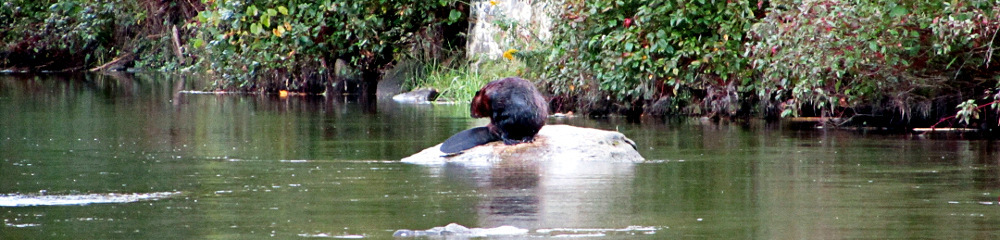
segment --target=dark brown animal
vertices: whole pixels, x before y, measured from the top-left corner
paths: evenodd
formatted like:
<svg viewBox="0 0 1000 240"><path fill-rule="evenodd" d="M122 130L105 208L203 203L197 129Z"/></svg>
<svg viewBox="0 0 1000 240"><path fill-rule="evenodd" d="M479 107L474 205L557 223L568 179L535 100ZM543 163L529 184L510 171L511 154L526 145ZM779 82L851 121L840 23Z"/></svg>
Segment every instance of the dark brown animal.
<svg viewBox="0 0 1000 240"><path fill-rule="evenodd" d="M509 145L533 141L536 134L543 127L548 116L548 110L546 101L531 82L517 77L509 77L488 83L476 93L471 103L471 116L475 118L489 117L491 121L487 126L470 129L458 133L451 137L442 144L441 149L444 153L456 153L483 144L499 140Z"/></svg>

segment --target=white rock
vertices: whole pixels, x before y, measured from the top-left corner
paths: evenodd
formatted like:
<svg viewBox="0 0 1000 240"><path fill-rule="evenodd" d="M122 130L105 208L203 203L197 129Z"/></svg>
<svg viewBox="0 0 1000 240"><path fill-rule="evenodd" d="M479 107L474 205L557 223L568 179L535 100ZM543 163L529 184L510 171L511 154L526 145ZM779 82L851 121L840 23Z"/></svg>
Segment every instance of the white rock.
<svg viewBox="0 0 1000 240"><path fill-rule="evenodd" d="M466 150L460 154L449 156L440 151L440 144L431 147L401 160L403 162L421 164L441 164L451 162L479 164L497 163L503 161L588 161L611 162L640 162L645 160L636 150L634 142L618 132L564 125L546 125L540 130L533 143L525 143L513 145L506 145L498 141L479 146Z"/></svg>

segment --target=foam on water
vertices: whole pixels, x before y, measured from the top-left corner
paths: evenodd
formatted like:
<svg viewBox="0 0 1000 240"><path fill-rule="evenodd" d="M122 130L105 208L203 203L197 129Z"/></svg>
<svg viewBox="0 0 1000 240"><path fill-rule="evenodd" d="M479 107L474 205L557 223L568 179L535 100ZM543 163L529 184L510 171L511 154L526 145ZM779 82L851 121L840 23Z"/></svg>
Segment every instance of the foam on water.
<svg viewBox="0 0 1000 240"><path fill-rule="evenodd" d="M0 195L0 207L48 206L69 205L85 205L99 203L127 203L148 200L156 200L169 197L180 194L182 192L156 192L152 193L128 193L124 194L118 193L92 194L47 195L11 194L6 194Z"/></svg>
<svg viewBox="0 0 1000 240"><path fill-rule="evenodd" d="M363 235L349 234L351 235L332 235L325 233L308 234L302 233L304 234L298 234L299 237L314 238L325 238L346 239L362 239L366 237Z"/></svg>
<svg viewBox="0 0 1000 240"><path fill-rule="evenodd" d="M594 237L612 235L620 235L643 234L647 235L656 233L662 227L646 226L630 226L623 228L558 228L540 229L536 230L536 233L547 235L553 237L558 237L562 238L569 237Z"/></svg>
<svg viewBox="0 0 1000 240"><path fill-rule="evenodd" d="M493 228L469 228L455 223L451 223L443 227L437 227L425 230L413 230L403 229L395 231L393 236L399 238L433 236L452 236L475 237L502 236L545 236L559 238L575 238L602 237L610 235L617 235L654 234L662 227L644 226L630 226L623 228L560 228L538 229L532 234L530 230L509 226L504 226Z"/></svg>
<svg viewBox="0 0 1000 240"><path fill-rule="evenodd" d="M411 237L434 236L446 236L453 235L469 237L484 237L491 236L514 235L523 235L529 233L529 230L510 226L502 226L494 228L469 228L455 223L451 223L443 227L437 227L425 230L413 230L403 229L395 231L393 235L395 237Z"/></svg>

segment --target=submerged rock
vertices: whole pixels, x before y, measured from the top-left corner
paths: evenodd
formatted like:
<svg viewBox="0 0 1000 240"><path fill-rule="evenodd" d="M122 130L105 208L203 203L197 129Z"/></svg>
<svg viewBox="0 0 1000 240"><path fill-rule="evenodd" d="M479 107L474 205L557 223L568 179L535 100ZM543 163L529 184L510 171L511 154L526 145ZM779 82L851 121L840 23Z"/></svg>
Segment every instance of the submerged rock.
<svg viewBox="0 0 1000 240"><path fill-rule="evenodd" d="M533 143L525 143L513 145L506 145L498 141L474 147L457 154L448 155L440 151L440 144L431 147L401 160L402 162L424 164L437 164L449 162L492 163L507 160L517 161L522 160L545 161L589 161L612 162L640 162L645 160L636 150L635 142L629 139L619 132L563 125L546 125L538 132Z"/></svg>
<svg viewBox="0 0 1000 240"><path fill-rule="evenodd" d="M409 92L398 94L392 97L393 101L404 103L421 103L433 101L438 97L439 93L436 89L430 88L420 88Z"/></svg>

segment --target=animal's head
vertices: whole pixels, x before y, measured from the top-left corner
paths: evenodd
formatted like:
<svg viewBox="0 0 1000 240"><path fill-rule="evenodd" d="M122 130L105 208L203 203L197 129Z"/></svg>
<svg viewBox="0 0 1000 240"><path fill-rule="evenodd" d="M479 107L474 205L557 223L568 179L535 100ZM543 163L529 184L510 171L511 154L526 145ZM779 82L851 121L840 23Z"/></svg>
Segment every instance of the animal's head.
<svg viewBox="0 0 1000 240"><path fill-rule="evenodd" d="M491 116L492 109L491 109L489 97L487 93L488 89L485 87L477 91L471 102L471 116L474 118L488 117Z"/></svg>

